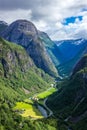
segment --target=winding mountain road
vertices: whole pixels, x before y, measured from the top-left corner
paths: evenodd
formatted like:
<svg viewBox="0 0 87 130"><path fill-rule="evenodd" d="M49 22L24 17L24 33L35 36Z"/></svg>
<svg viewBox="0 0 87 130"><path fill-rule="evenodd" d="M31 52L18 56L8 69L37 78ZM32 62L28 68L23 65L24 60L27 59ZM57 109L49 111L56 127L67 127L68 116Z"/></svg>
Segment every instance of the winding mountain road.
<svg viewBox="0 0 87 130"><path fill-rule="evenodd" d="M47 107L46 102L48 98L44 99L44 100L43 104L45 108L49 111L49 113L48 117L52 116L53 114L52 110L48 108L48 105Z"/></svg>

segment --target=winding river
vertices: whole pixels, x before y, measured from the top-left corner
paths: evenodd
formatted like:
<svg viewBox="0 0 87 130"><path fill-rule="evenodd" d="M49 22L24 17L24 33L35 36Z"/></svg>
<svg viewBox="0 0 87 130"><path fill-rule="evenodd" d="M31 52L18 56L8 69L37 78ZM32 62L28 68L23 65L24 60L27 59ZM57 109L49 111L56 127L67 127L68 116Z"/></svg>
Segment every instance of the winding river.
<svg viewBox="0 0 87 130"><path fill-rule="evenodd" d="M47 112L42 106L38 104L37 106L39 110L46 119L48 117Z"/></svg>

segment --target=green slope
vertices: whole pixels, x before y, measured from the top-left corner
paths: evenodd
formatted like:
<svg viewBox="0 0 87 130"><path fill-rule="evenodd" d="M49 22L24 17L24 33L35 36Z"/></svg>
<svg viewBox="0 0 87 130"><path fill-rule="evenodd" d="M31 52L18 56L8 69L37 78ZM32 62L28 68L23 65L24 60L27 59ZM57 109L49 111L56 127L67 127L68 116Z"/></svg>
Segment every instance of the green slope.
<svg viewBox="0 0 87 130"><path fill-rule="evenodd" d="M57 123L56 119L46 119L34 120L30 120L30 118L24 118L13 111L13 107L14 107L17 101L22 101L27 97L31 96L34 93L39 92L43 90L48 87L49 87L49 83L47 83L51 80L52 82L52 78L46 74L42 71L36 68L36 67L29 56L28 56L23 48L19 46L12 43L10 43L0 38L0 130L29 130L45 130L57 130ZM23 90L27 90L28 93L27 93Z"/></svg>
<svg viewBox="0 0 87 130"><path fill-rule="evenodd" d="M31 90L31 92L37 91L41 88L42 89L44 89L50 85L47 83L51 78L41 70L36 67L31 59L27 54L24 49L20 46L16 45L12 43L10 43L2 39L0 39L0 77L4 79L7 83L15 89L23 88Z"/></svg>
<svg viewBox="0 0 87 130"><path fill-rule="evenodd" d="M71 125L73 129L78 130L78 129L83 130L85 130L86 127L87 129L86 119L87 121L87 112L86 114L87 108L87 55L85 55L76 66L74 70L74 72L70 79L66 79L65 81L61 82L59 82L57 86L59 89L60 90L54 93L54 94L49 97L47 102L49 107L53 110L55 116L62 119L63 120L68 119L69 124ZM84 123L84 128L82 126Z"/></svg>

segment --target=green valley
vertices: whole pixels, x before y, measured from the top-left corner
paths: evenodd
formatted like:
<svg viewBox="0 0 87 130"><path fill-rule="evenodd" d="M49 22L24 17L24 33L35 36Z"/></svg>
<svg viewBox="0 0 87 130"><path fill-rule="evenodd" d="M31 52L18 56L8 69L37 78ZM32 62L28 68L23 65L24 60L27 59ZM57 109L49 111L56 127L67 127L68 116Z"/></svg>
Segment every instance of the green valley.
<svg viewBox="0 0 87 130"><path fill-rule="evenodd" d="M22 19L24 20L20 19L15 21L9 25L2 21L0 23L0 82L0 130L86 130L87 128L87 40L82 38L80 39L66 40L55 42L52 41L47 34L38 30L32 22Z"/></svg>
<svg viewBox="0 0 87 130"><path fill-rule="evenodd" d="M42 130L46 129L48 130L53 129L51 130L56 130L57 126L57 122L56 119L44 119L41 114L31 101L29 100L28 99L29 103L27 103L26 99L30 97L36 93L39 93L45 90L50 87L50 84L55 80L43 71L42 70L37 68L30 57L29 57L25 51L21 46L17 45L14 44L4 40L5 39L0 38L0 111L1 109L0 116L0 130L24 130L28 129L31 130L35 129L36 130L40 129ZM31 120L30 118L31 114L33 118L34 118L38 120ZM25 110L23 114L22 112L20 115L21 110ZM17 108L17 113L16 111ZM21 115L22 113L22 117Z"/></svg>
<svg viewBox="0 0 87 130"><path fill-rule="evenodd" d="M56 91L57 91L57 89L52 87L50 88L49 88L45 91L39 94L34 95L39 99L40 99L40 100L45 98L52 94Z"/></svg>

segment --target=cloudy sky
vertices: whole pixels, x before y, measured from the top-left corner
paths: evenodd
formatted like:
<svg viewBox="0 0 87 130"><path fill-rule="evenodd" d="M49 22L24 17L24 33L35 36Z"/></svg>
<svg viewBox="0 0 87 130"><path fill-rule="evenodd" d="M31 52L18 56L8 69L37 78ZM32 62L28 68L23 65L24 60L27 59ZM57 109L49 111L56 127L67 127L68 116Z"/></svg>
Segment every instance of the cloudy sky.
<svg viewBox="0 0 87 130"><path fill-rule="evenodd" d="M10 24L12 22L18 19L26 19L33 22L39 30L47 32L51 38L55 40L72 39L83 38L87 38L87 0L0 0L0 20L4 20L6 22Z"/></svg>

